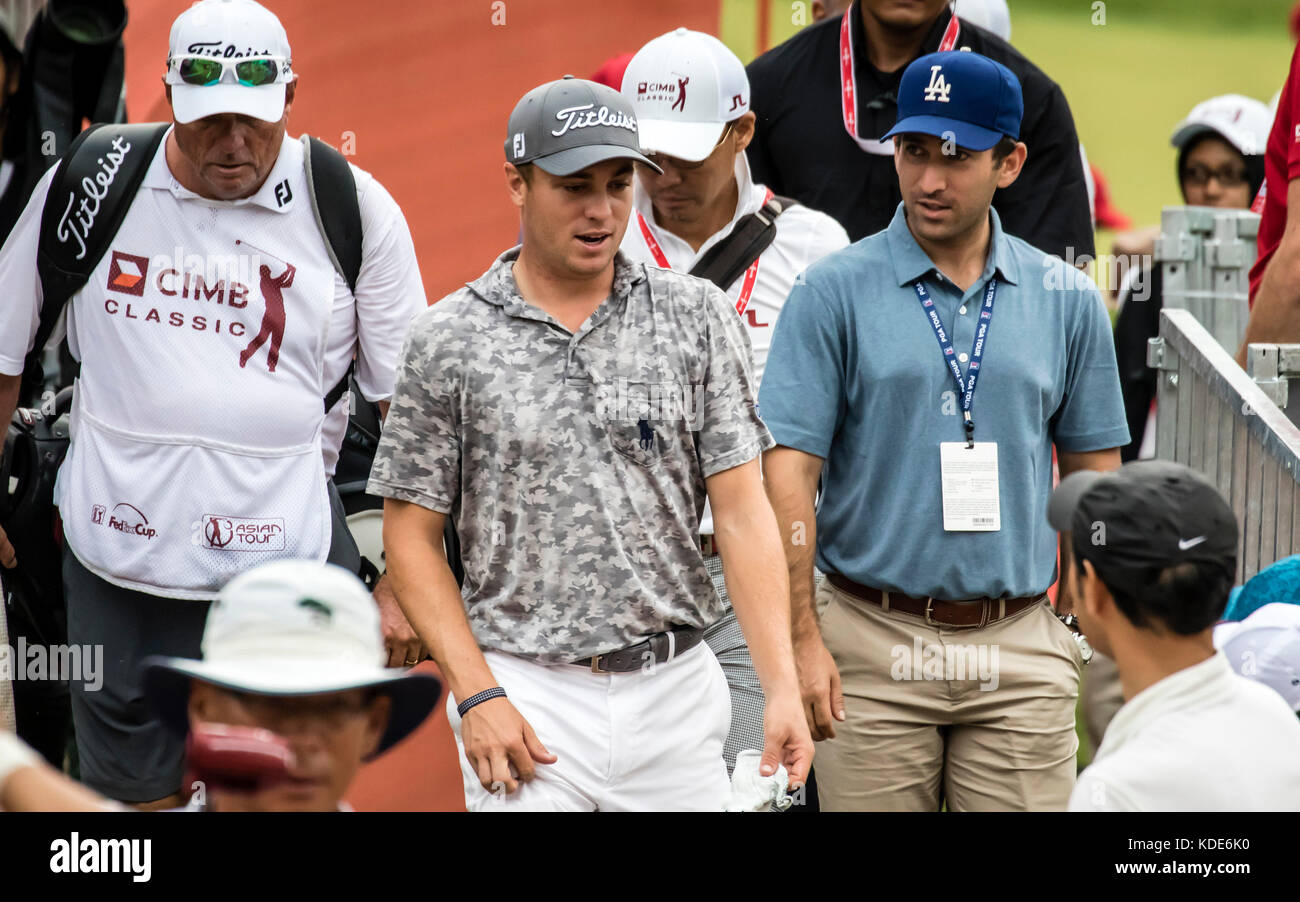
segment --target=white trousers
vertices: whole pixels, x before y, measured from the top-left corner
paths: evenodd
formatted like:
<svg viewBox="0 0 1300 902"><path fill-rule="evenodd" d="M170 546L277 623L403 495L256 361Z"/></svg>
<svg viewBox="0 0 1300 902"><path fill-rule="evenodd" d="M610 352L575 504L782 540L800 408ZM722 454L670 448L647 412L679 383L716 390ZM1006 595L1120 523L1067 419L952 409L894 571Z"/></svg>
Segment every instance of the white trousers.
<svg viewBox="0 0 1300 902"><path fill-rule="evenodd" d="M468 811L721 811L730 793L722 748L731 724L730 696L723 670L704 641L680 657L630 673L598 674L573 664L544 665L493 651L484 652L488 665L513 705L530 724L543 745L559 759L554 764L536 764L536 777L510 794L485 791L467 760L454 698L448 698L447 713L456 738Z"/></svg>

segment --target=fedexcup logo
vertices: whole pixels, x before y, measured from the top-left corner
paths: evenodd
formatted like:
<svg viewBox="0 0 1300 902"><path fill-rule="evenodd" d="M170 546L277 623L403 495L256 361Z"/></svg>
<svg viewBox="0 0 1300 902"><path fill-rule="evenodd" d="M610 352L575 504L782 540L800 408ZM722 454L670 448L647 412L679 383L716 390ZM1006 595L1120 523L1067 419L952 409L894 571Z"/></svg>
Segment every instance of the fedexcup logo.
<svg viewBox="0 0 1300 902"><path fill-rule="evenodd" d="M605 106L595 109L592 103L561 109L556 114L556 119L563 123L561 129L551 131L552 136L560 137L568 131L597 126L606 126L624 128L634 133L637 133L637 122L634 116L630 116L625 113L611 110Z"/></svg>

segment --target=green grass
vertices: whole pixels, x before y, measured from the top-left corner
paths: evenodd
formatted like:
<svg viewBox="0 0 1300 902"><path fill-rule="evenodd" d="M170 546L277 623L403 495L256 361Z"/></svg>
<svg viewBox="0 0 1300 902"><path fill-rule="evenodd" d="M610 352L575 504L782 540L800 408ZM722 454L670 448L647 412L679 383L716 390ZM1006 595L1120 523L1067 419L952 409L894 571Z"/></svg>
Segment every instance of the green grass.
<svg viewBox="0 0 1300 902"><path fill-rule="evenodd" d="M1175 20L1122 21L1112 13L1105 27L1079 23L1074 15L1035 11L1017 16L1012 25L1016 46L1062 86L1090 160L1106 175L1114 202L1138 223L1158 223L1161 206L1182 203L1174 175L1175 153L1168 141L1174 127L1196 103L1218 94L1239 93L1268 102L1286 77L1293 47L1284 29L1223 31L1206 28L1206 20L1190 16Z"/></svg>

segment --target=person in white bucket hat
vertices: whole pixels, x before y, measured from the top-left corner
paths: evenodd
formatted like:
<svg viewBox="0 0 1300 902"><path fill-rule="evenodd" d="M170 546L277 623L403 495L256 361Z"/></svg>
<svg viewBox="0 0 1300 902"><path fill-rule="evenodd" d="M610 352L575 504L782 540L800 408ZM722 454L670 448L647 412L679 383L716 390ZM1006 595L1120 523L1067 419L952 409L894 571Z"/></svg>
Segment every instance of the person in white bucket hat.
<svg viewBox="0 0 1300 902"><path fill-rule="evenodd" d="M180 734L211 724L266 729L286 739L293 758L286 779L252 794L208 789L204 803L215 810L336 810L362 762L386 751L419 727L441 697L441 682L433 675L388 670L378 610L363 584L346 570L331 564L290 560L268 563L238 576L224 587L209 613L202 641L202 660L157 656L146 658L142 671L145 697L167 726Z"/></svg>

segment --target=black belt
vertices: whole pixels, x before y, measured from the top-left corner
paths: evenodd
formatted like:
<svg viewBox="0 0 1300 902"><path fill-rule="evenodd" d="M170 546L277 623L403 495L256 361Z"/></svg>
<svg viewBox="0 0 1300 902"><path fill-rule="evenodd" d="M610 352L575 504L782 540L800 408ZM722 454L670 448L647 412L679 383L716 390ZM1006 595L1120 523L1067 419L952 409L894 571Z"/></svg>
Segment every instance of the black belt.
<svg viewBox="0 0 1300 902"><path fill-rule="evenodd" d="M638 644L601 655L572 662L573 665L589 667L593 673L621 673L634 672L641 669L651 662L666 663L697 645L703 639L704 629L685 627L678 627L669 632L659 633Z"/></svg>

